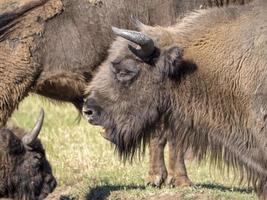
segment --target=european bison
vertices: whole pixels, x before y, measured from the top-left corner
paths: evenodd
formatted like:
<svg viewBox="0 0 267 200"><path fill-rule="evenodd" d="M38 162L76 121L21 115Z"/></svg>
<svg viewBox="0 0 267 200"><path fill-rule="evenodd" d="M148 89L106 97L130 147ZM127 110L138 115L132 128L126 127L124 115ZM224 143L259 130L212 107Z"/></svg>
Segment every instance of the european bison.
<svg viewBox="0 0 267 200"><path fill-rule="evenodd" d="M130 13L140 18L145 22L151 24L169 25L175 22L177 15L184 15L185 10L196 8L201 5L206 6L211 6L215 5L220 6L231 3L244 3L249 0L201 0L197 1L179 0L169 0L165 1L161 0L110 0L106 1L96 0L81 0L75 1L67 0L63 1L57 0L8 0L0 2L0 87L6 90L1 90L0 97L0 127L4 126L8 118L19 103L30 91L61 102L70 102L76 106L81 112L84 94L83 96L84 89L90 81L98 65L106 58L107 50L113 38L112 32L109 28L110 24L132 28L129 18ZM152 143L151 147L157 147L157 149L150 149L151 154L150 182L156 185L160 185L166 178L167 171L164 163L163 150L165 141L159 138L155 138ZM186 170L180 171L175 165L175 159L170 159L171 165L175 168L170 167L169 171L175 171L179 174L185 174ZM183 159L183 154L179 154L177 165L185 169L184 164L178 162ZM171 147L171 157L174 158L176 150Z"/></svg>
<svg viewBox="0 0 267 200"><path fill-rule="evenodd" d="M172 140L184 149L190 147L199 158L203 158L210 151L212 161L219 165L221 160L225 161L227 166L233 166L252 183L258 195L263 199L267 199L267 157L266 153L267 109L267 28L266 1L259 0L248 5L200 10L185 17L181 22L169 27L147 26L135 21L141 32L117 28L113 28L114 33L120 37L113 43L106 61L102 64L87 88L88 93L83 110L86 119L93 124L101 125L116 145L121 156L126 157L132 156L136 151L142 149L156 130L160 128L158 125L160 121L164 121L164 126L172 131Z"/></svg>
<svg viewBox="0 0 267 200"><path fill-rule="evenodd" d="M46 158L45 151L40 140L37 138L42 126L44 115L43 109L41 112L35 126L31 132L27 133L23 130L19 128L4 128L0 129L0 167L1 165L0 173L1 177L0 182L0 197L30 200L43 200L47 195L53 191L56 186L56 181L52 173L51 166Z"/></svg>

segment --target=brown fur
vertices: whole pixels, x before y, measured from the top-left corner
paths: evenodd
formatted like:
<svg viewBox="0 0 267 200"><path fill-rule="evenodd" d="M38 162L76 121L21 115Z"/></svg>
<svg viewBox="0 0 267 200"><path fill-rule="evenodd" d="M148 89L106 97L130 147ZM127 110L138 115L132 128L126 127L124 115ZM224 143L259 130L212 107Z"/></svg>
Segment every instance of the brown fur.
<svg viewBox="0 0 267 200"><path fill-rule="evenodd" d="M16 108L21 100L25 97L35 84L35 82L42 70L40 65L33 56L32 53L36 48L36 44L35 39L39 38L44 28L43 24L39 23L37 19L41 19L46 20L52 17L60 11L61 9L59 1L55 1L46 3L43 7L37 8L33 10L27 15L20 17L18 22L12 27L12 31L8 34L7 38L0 43L0 72L1 82L0 86L1 90L0 97L0 127L3 127L15 108ZM1 19L6 17L0 14ZM22 5L25 5L21 2Z"/></svg>
<svg viewBox="0 0 267 200"><path fill-rule="evenodd" d="M169 25L175 22L176 16L184 14L185 10L195 8L205 4L205 0L196 2L167 0L169 1L154 0L142 1L144 0L124 1L120 0L96 1L81 0L77 1L66 0L62 2L59 0L50 0L43 6L33 9L26 13L23 13L36 6L45 2L45 0L25 0L17 1L11 1L1 2L0 7L0 26L6 25L0 28L0 47L0 77L6 77L1 80L0 87L5 88L0 95L0 126L4 125L6 121L21 100L27 95L30 90L43 96L63 102L70 102L81 111L84 89L92 77L97 66L105 59L108 48L113 38L110 28L110 24L114 25L132 28L132 24L129 17L131 13L136 16L146 23L150 24ZM153 162L151 166L157 165L158 159L152 159ZM7 7L11 3L16 6ZM227 1L222 3L228 4L230 2ZM207 1L211 3L214 1Z"/></svg>
<svg viewBox="0 0 267 200"><path fill-rule="evenodd" d="M233 7L218 9L201 10L189 15L176 25L167 28L143 26L142 31L152 37L157 47L154 57L149 63L145 63L131 53L127 47L129 42L119 38L112 45L108 59L104 62L88 88L89 95L85 104L85 109L90 108L97 110L96 123L102 125L112 137L121 155L127 157L135 153L136 149L142 148L149 140L154 129L158 129L157 124L161 119L165 120L165 125L172 130L173 138L184 148L191 147L196 155L203 159L207 152L211 152L211 161L220 166L222 160L246 177L253 185L261 198L267 199L266 182L267 178L266 135L267 95L266 48L267 35L266 24L266 2L260 0L248 6ZM120 70L126 70L124 75L131 78L132 83L128 85L121 84L118 78ZM136 72L129 73L129 66L136 68ZM112 68L121 69L116 73L112 72ZM117 64L111 64L115 59ZM91 115L85 112L86 117Z"/></svg>

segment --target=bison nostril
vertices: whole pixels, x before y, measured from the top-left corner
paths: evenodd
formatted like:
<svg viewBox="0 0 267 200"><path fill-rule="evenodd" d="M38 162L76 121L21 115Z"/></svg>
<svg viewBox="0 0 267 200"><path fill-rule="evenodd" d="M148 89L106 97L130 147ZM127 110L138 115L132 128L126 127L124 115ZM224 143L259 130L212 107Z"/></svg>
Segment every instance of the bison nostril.
<svg viewBox="0 0 267 200"><path fill-rule="evenodd" d="M87 109L89 110L85 110L84 113L85 114L89 116L93 115L94 113L95 112L91 109Z"/></svg>

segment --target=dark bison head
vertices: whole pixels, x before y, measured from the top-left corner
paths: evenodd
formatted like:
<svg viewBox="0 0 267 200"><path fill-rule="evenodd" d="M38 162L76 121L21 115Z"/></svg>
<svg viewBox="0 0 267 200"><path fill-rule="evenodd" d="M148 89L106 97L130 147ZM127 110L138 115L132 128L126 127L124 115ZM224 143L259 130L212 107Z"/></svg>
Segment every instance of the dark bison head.
<svg viewBox="0 0 267 200"><path fill-rule="evenodd" d="M118 38L112 45L108 59L99 67L99 72L96 74L87 90L88 95L85 101L83 111L86 118L91 124L102 126L106 132L106 136L116 144L120 153L124 156L128 154L133 154L135 149L143 146L150 135L156 127L163 112L167 116L169 101L167 90L170 80L182 70L182 57L183 51L181 47L175 46L164 46L164 41L157 40L162 36L153 38L141 32L120 29L112 27L115 34L126 39Z"/></svg>
<svg viewBox="0 0 267 200"><path fill-rule="evenodd" d="M1 167L0 172L1 177L0 184L0 197L7 197L16 199L35 200L40 200L45 198L49 193L53 191L56 186L56 181L52 173L51 166L46 158L45 151L39 139L37 138L42 126L44 115L44 113L42 109L39 118L35 126L31 132L26 134L23 130L18 128L6 129L0 129L0 163Z"/></svg>

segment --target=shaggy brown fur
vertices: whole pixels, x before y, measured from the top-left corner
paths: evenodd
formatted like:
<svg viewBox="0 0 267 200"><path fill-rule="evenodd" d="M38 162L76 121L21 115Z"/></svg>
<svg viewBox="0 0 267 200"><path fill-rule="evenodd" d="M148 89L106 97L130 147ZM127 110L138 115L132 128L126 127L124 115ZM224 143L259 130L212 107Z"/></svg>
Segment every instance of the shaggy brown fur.
<svg viewBox="0 0 267 200"><path fill-rule="evenodd" d="M140 0L122 1L124 0L94 1L82 0L76 1L66 0L62 2L59 0L50 0L43 6L30 10L32 8L46 2L46 0L6 0L0 2L0 41L3 40L0 44L0 76L1 78L0 87L4 88L0 95L0 127L3 125L21 100L27 95L29 90L46 97L64 102L70 102L81 111L83 100L83 95L84 89L93 76L95 69L106 58L107 50L113 38L110 28L110 24L125 27L132 28L132 24L129 19L130 14L139 17L144 22L150 24L169 25L175 22L176 16L184 14L184 10L191 9L207 4L206 0L199 1L177 0L170 0L166 1L158 0ZM156 166L159 159L152 159L153 163L150 166ZM218 0L208 1L209 5ZM154 168L149 171L159 171ZM152 156L152 158L158 158L159 156ZM222 3L228 4L228 0ZM156 174L154 180L158 179ZM155 149L150 152L157 152ZM156 144L150 146L156 147ZM162 165L161 168L167 167ZM162 148L159 152L163 152Z"/></svg>
<svg viewBox="0 0 267 200"><path fill-rule="evenodd" d="M49 19L59 12L62 8L61 2L56 0L50 1L43 6L30 11L29 15L22 16L18 19L15 19L29 9L37 5L36 2L45 2L42 0L24 0L19 2L15 1L12 3L1 2L0 9L2 12L0 15L0 21L4 27L0 27L0 35L8 32L4 39L0 44L0 75L1 79L0 86L1 90L0 95L0 127L3 127L15 108L17 108L19 102L25 97L35 84L36 81L42 69L42 68L32 54L37 47L36 40L43 31L44 26L40 21ZM5 24L12 21L11 30L8 24ZM10 8L10 4L14 6Z"/></svg>
<svg viewBox="0 0 267 200"><path fill-rule="evenodd" d="M26 133L23 129L16 127L6 129L0 129L0 177L1 175L0 184L0 197L12 198L17 200L21 199L30 200L40 200L44 199L47 195L53 191L56 186L56 181L52 173L51 167L45 156L45 151L42 145L40 140L35 140L34 148L30 149L24 147L21 140Z"/></svg>
<svg viewBox="0 0 267 200"><path fill-rule="evenodd" d="M146 144L160 120L165 120L165 126L172 130L173 139L179 143L183 148L191 147L201 160L210 151L212 161L219 166L223 160L248 178L261 198L267 199L266 181L267 177L266 137L267 95L267 73L266 69L267 61L267 47L266 2L260 0L248 6L233 7L218 9L201 10L191 14L176 25L168 27L156 27L142 26L142 31L154 39L156 47L153 57L148 61L144 62L127 49L129 42L119 38L112 45L108 59L103 63L88 88L89 94L84 106L86 118L93 123L101 125L112 138L121 155L127 157L134 154L136 150ZM128 80L126 83L120 80Z"/></svg>

